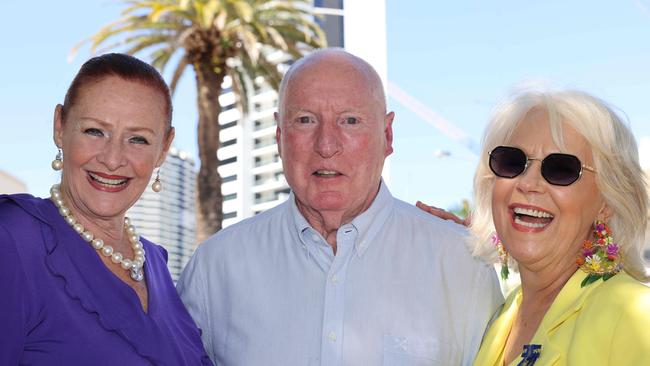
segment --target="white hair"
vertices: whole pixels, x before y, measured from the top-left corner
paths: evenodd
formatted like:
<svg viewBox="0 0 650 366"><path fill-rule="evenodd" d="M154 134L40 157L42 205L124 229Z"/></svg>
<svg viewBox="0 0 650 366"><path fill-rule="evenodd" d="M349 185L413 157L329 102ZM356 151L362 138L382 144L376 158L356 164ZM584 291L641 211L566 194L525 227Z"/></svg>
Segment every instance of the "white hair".
<svg viewBox="0 0 650 366"><path fill-rule="evenodd" d="M562 126L564 122L581 134L587 141L592 151L597 185L606 203L614 213L607 224L611 227L614 240L620 245L625 272L641 281L648 281L649 275L643 256L645 234L647 223L648 195L643 171L640 166L636 141L630 129L605 102L581 91L536 91L529 90L517 93L496 108L483 136L481 158L474 179L474 205L471 228L474 254L495 263L497 256L491 240L494 229L491 203L495 176L488 166L488 154L494 147L506 144L519 123L532 109L547 111L553 140L560 149L564 149Z"/></svg>

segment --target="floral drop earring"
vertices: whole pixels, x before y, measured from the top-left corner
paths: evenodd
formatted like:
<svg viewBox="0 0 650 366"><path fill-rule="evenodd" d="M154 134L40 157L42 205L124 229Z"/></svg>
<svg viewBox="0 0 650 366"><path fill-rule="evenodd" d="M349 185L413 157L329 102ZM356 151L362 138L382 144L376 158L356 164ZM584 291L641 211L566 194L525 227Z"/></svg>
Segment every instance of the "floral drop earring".
<svg viewBox="0 0 650 366"><path fill-rule="evenodd" d="M581 284L582 288L602 278L604 282L618 273L624 267L621 261L619 245L615 243L611 234L611 230L607 224L598 219L594 224L594 241L590 240L585 240L583 244L582 250L576 261L581 270L588 274Z"/></svg>

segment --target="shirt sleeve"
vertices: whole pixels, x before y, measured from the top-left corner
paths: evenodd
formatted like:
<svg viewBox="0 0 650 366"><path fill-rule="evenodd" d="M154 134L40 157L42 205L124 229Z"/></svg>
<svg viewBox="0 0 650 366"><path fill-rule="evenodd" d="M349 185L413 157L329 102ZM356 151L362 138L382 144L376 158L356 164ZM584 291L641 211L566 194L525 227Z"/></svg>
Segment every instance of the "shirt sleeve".
<svg viewBox="0 0 650 366"><path fill-rule="evenodd" d="M637 365L650 365L650 316L647 315L650 308L650 291L643 291L642 295L633 296L629 296L629 300L621 313L612 336L608 365L630 366Z"/></svg>
<svg viewBox="0 0 650 366"><path fill-rule="evenodd" d="M25 329L27 315L26 298L26 278L17 249L16 244L9 231L0 223L0 258L0 328L2 332L0 339L0 365L19 365L24 346L26 333Z"/></svg>
<svg viewBox="0 0 650 366"><path fill-rule="evenodd" d="M217 365L216 354L212 346L212 330L210 325L208 308L206 304L209 293L206 288L205 281L205 274L201 266L198 256L201 251L197 250L186 266L181 275L177 284L177 289L182 301L193 319L200 330L203 344L207 353L215 365Z"/></svg>
<svg viewBox="0 0 650 366"><path fill-rule="evenodd" d="M467 309L468 310L465 334L465 341L462 365L472 365L479 348L489 322L504 301L500 288L499 282L494 267L490 265L483 265L476 271L474 279L474 285L470 294Z"/></svg>

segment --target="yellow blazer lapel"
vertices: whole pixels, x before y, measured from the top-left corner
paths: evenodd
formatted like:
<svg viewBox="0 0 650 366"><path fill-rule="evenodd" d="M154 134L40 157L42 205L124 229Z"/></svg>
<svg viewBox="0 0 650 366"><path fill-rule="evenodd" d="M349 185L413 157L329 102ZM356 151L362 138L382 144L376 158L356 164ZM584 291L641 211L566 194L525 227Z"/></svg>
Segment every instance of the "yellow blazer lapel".
<svg viewBox="0 0 650 366"><path fill-rule="evenodd" d="M543 365L552 365L559 362L564 349L555 344L553 336L556 330L569 318L578 314L581 310L590 293L596 288L602 284L602 281L595 282L583 288L579 287L586 274L578 269L572 276L562 289L545 315L535 335L531 341L532 344L541 344L542 348L538 364Z"/></svg>

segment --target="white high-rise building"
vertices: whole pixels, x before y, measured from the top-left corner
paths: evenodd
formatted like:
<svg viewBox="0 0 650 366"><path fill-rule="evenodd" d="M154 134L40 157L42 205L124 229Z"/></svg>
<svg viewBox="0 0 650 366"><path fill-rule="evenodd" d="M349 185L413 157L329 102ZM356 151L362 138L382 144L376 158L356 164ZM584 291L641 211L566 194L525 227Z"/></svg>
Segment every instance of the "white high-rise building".
<svg viewBox="0 0 650 366"><path fill-rule="evenodd" d="M219 171L223 179L222 188L224 199L223 209L224 217L223 226L225 227L272 207L284 201L288 196L290 191L284 176L275 138L276 127L273 115L277 108L277 93L260 79L253 80L253 93L249 96L250 110L244 116L235 106L235 96L231 91L227 80L224 84L224 93L219 97L223 110L219 119L221 126L221 146L218 152L220 163ZM342 47L372 64L386 85L386 74L387 70L386 49L385 2L381 0L366 1L362 0L335 0L314 0L315 11L321 15L317 20L325 31L329 47ZM282 55L277 53L277 59L281 61Z"/></svg>
<svg viewBox="0 0 650 366"><path fill-rule="evenodd" d="M181 272L196 248L195 229L195 191L196 173L194 160L184 152L172 147L160 169L160 178L163 191L156 193L149 186L138 201L127 213L136 227L139 234L151 241L164 247L168 252L168 267L174 281L178 279ZM154 171L150 184L156 179Z"/></svg>

